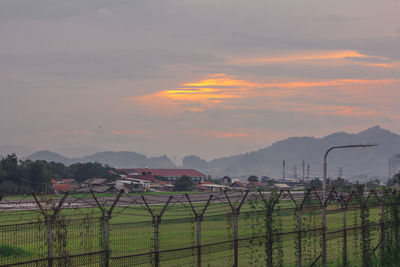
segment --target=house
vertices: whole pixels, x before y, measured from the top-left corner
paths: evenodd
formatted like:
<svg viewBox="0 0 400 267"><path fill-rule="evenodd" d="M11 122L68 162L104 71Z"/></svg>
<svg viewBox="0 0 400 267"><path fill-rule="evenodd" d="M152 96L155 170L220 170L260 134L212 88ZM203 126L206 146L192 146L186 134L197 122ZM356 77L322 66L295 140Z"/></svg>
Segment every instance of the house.
<svg viewBox="0 0 400 267"><path fill-rule="evenodd" d="M249 182L246 186L247 190L252 191L258 191L256 190L260 187L260 183L255 181L256 182Z"/></svg>
<svg viewBox="0 0 400 267"><path fill-rule="evenodd" d="M238 191L246 191L247 189L245 185L239 181L235 181L235 182L230 185L230 187L233 189L231 190Z"/></svg>
<svg viewBox="0 0 400 267"><path fill-rule="evenodd" d="M194 182L199 183L208 179L206 175L196 170L192 169L160 169L138 168L133 169L119 169L118 171L124 174L129 178L134 178L152 181L156 180L161 178L163 180L172 182L185 175L191 178Z"/></svg>
<svg viewBox="0 0 400 267"><path fill-rule="evenodd" d="M51 182L53 186L55 193L62 193L71 192L79 189L80 188L80 184L74 179L60 179L62 180L51 179Z"/></svg>
<svg viewBox="0 0 400 267"><path fill-rule="evenodd" d="M72 192L73 190L71 186L67 184L61 184L55 183L54 185L53 183L53 188L55 193L58 194L63 194L68 192Z"/></svg>
<svg viewBox="0 0 400 267"><path fill-rule="evenodd" d="M136 182L138 181L124 180L118 180L116 181L116 185L115 187L119 190L123 190L128 193L138 193L143 192L145 188L143 184L144 183Z"/></svg>
<svg viewBox="0 0 400 267"><path fill-rule="evenodd" d="M111 182L110 183L107 179L99 178L92 178L85 180L82 184L82 188L81 188L76 192L85 193L89 193L91 190L96 193L115 193L119 191L115 186L115 183Z"/></svg>
<svg viewBox="0 0 400 267"><path fill-rule="evenodd" d="M287 185L289 184L283 183L275 183L277 184L273 184L272 187L277 189L280 190L287 190L291 189L291 186Z"/></svg>
<svg viewBox="0 0 400 267"><path fill-rule="evenodd" d="M231 189L229 186L216 184L211 183L207 182L203 182L199 184L201 192L202 191L209 191L218 192L226 190Z"/></svg>

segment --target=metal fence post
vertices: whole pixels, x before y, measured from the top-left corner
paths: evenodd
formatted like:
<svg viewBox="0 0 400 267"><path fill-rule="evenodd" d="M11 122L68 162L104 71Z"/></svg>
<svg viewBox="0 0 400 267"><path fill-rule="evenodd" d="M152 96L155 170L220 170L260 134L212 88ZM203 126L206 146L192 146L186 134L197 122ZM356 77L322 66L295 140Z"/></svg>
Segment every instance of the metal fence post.
<svg viewBox="0 0 400 267"><path fill-rule="evenodd" d="M106 254L104 260L104 266L108 267L109 265L111 254L109 243L109 221L111 218L113 210L124 192L123 188L114 200L109 210L107 211L105 207L106 202L101 205L94 193L94 191L90 190L91 194L102 214L103 231L102 236L103 234L103 244L101 244L102 247Z"/></svg>
<svg viewBox="0 0 400 267"><path fill-rule="evenodd" d="M154 214L152 210L143 195L142 194L142 199L146 207L153 219L152 222L154 226L154 243L155 263L155 267L159 267L159 261L160 263L159 254L159 224L160 226L162 216L168 207L169 204L173 197L171 195L169 198L161 211L159 215Z"/></svg>
<svg viewBox="0 0 400 267"><path fill-rule="evenodd" d="M234 233L234 266L237 267L238 265L238 218L239 212L236 210L234 210L233 215Z"/></svg>
<svg viewBox="0 0 400 267"><path fill-rule="evenodd" d="M326 267L326 207L325 203L323 203L322 212L322 266L325 267Z"/></svg>
<svg viewBox="0 0 400 267"><path fill-rule="evenodd" d="M153 218L154 232L154 244L155 262L155 267L159 267L159 232L160 216L156 216Z"/></svg>
<svg viewBox="0 0 400 267"><path fill-rule="evenodd" d="M302 267L302 209L300 208L299 207L297 211L298 227L298 266L301 267Z"/></svg>
<svg viewBox="0 0 400 267"><path fill-rule="evenodd" d="M200 267L201 267L201 223L203 219L203 217L201 216L197 216L196 220L197 222L197 266Z"/></svg>
<svg viewBox="0 0 400 267"><path fill-rule="evenodd" d="M53 232L52 232L55 220L63 205L69 193L68 192L64 194L63 198L59 201L57 207L53 207L51 215L42 205L42 204L37 198L36 193L32 192L34 199L40 210L45 220L45 224L47 229L47 252L48 266L51 267L53 266Z"/></svg>
<svg viewBox="0 0 400 267"><path fill-rule="evenodd" d="M238 217L240 213L240 210L249 192L250 191L246 191L245 195L243 196L239 205L237 206L239 207L234 207L234 206L230 200L229 196L227 194L225 190L224 193L227 199L232 211L233 220L234 228L234 267L238 267L238 256L239 252L238 245L239 240L238 235Z"/></svg>
<svg viewBox="0 0 400 267"><path fill-rule="evenodd" d="M347 266L347 203L343 208L343 243L343 265L346 266Z"/></svg>
<svg viewBox="0 0 400 267"><path fill-rule="evenodd" d="M193 213L194 213L196 224L197 222L196 230L197 234L196 238L197 244L197 266L200 267L201 267L201 253L202 255L201 248L201 222L203 221L203 217L205 212L209 205L213 197L211 194L206 204L200 214L198 213L194 207L188 194L185 194L186 197L191 207Z"/></svg>
<svg viewBox="0 0 400 267"><path fill-rule="evenodd" d="M384 212L384 204L382 201L380 209L380 244L381 242L380 248L381 264L383 264L384 260L385 242L385 229Z"/></svg>
<svg viewBox="0 0 400 267"><path fill-rule="evenodd" d="M104 238L104 248L106 252L105 261L105 266L108 267L109 265L110 255L109 238L109 215L106 211L103 216Z"/></svg>
<svg viewBox="0 0 400 267"><path fill-rule="evenodd" d="M46 220L47 236L47 250L48 266L51 267L53 266L53 239L52 230L53 222L50 218L49 220Z"/></svg>

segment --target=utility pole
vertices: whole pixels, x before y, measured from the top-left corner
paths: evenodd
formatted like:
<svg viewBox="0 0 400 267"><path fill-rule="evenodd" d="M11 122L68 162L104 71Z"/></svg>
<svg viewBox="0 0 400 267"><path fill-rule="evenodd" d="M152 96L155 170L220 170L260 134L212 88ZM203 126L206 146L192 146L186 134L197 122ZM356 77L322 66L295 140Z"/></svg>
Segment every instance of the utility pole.
<svg viewBox="0 0 400 267"><path fill-rule="evenodd" d="M284 159L283 161L283 172L282 179L284 182L285 178L285 166L286 164Z"/></svg>
<svg viewBox="0 0 400 267"><path fill-rule="evenodd" d="M305 175L305 162L306 161L302 160L302 179L304 183Z"/></svg>

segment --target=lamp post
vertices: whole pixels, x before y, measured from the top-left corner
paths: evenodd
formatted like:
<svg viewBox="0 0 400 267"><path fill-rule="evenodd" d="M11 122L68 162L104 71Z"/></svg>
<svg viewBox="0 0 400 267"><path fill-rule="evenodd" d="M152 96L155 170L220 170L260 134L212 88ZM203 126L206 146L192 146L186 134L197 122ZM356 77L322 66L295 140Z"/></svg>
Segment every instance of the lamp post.
<svg viewBox="0 0 400 267"><path fill-rule="evenodd" d="M323 245L322 248L322 265L325 267L326 265L326 203L325 205L326 199L326 191L327 169L327 157L330 151L335 150L333 149L348 148L368 147L377 146L377 144L360 144L358 145L354 145L334 146L329 148L326 152L323 159L323 178L322 199L323 208L322 213L322 240Z"/></svg>

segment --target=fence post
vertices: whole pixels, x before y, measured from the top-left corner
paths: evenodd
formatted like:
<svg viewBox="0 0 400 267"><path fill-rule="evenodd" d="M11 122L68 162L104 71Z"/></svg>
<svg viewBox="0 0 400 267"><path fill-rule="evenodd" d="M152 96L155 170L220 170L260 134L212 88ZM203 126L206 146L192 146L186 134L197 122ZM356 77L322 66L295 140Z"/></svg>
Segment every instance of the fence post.
<svg viewBox="0 0 400 267"><path fill-rule="evenodd" d="M192 203L188 194L185 194L186 197L188 201L195 216L195 220L197 224L196 227L197 236L196 234L197 248L197 266L200 267L201 267L201 222L203 221L203 217L205 212L209 205L213 197L211 194L205 206L199 215L197 211L196 211Z"/></svg>
<svg viewBox="0 0 400 267"><path fill-rule="evenodd" d="M155 267L158 267L159 265L159 225L161 220L160 216L156 216L153 218L154 232L154 243L155 261Z"/></svg>
<svg viewBox="0 0 400 267"><path fill-rule="evenodd" d="M152 217L152 222L154 226L154 243L155 263L155 267L159 267L159 261L160 263L159 254L159 224L160 226L162 216L166 210L169 204L173 197L171 195L165 204L162 210L159 215L154 214L143 195L142 194L142 199L147 209Z"/></svg>
<svg viewBox="0 0 400 267"><path fill-rule="evenodd" d="M51 267L53 266L53 242L52 227L53 223L51 219L47 220L46 219L47 237L47 250L48 266Z"/></svg>
<svg viewBox="0 0 400 267"><path fill-rule="evenodd" d="M302 209L300 206L297 211L298 227L298 266L301 267L302 267Z"/></svg>
<svg viewBox="0 0 400 267"><path fill-rule="evenodd" d="M51 267L53 266L53 225L57 216L61 209L63 204L65 201L69 193L68 192L64 194L63 198L59 201L58 205L54 209L52 213L53 214L49 214L38 199L37 199L36 195L33 191L32 193L33 197L41 212L45 220L45 224L47 229L47 254L48 266Z"/></svg>
<svg viewBox="0 0 400 267"><path fill-rule="evenodd" d="M101 245L106 254L105 257L104 262L104 266L108 267L109 265L111 253L109 243L109 221L111 218L113 210L115 207L120 198L124 192L122 188L116 198L108 211L107 211L105 207L105 203L104 202L102 206L95 195L93 190L89 190L91 194L102 214L103 231L102 236L103 234L103 241Z"/></svg>
<svg viewBox="0 0 400 267"><path fill-rule="evenodd" d="M346 266L347 266L347 205L346 203L343 207L342 205L343 211L343 247L343 265Z"/></svg>
<svg viewBox="0 0 400 267"><path fill-rule="evenodd" d="M234 267L238 267L238 252L239 254L238 248L238 244L239 240L238 235L238 217L240 213L241 206L242 206L249 192L250 191L246 191L245 195L243 196L239 205L237 206L239 207L234 207L229 197L226 192L225 190L224 193L226 197L231 208L232 212L234 227Z"/></svg>
<svg viewBox="0 0 400 267"><path fill-rule="evenodd" d="M333 192L334 192L334 188L332 188L332 189L326 199L324 196L325 192L326 191L321 192L323 193L322 202L322 266L325 267L326 267L327 249L327 244L326 235L327 231L326 216L326 210L328 202L328 201L331 197Z"/></svg>
<svg viewBox="0 0 400 267"><path fill-rule="evenodd" d="M384 260L385 241L385 230L384 213L384 204L382 200L380 210L380 244L381 242L380 248L381 264L383 264Z"/></svg>

